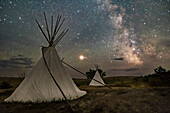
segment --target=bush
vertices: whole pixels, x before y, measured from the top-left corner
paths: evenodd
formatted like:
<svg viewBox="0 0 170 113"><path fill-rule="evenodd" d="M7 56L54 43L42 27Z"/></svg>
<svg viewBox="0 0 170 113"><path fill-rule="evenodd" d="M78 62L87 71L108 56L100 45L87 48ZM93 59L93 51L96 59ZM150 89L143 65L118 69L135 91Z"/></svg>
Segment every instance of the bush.
<svg viewBox="0 0 170 113"><path fill-rule="evenodd" d="M5 82L2 82L0 86L1 89L7 89L12 87L9 83Z"/></svg>
<svg viewBox="0 0 170 113"><path fill-rule="evenodd" d="M149 80L149 76L151 75L146 76L148 75L144 76L136 77L132 80L134 80L134 82L148 82Z"/></svg>
<svg viewBox="0 0 170 113"><path fill-rule="evenodd" d="M87 71L86 74L87 78L93 78L96 72L96 70L89 69L88 73Z"/></svg>
<svg viewBox="0 0 170 113"><path fill-rule="evenodd" d="M102 77L106 76L106 71L105 73L102 69L92 70L94 69L89 69L88 73L87 71L86 74L87 78L91 78L92 79L97 71L98 71L100 76Z"/></svg>
<svg viewBox="0 0 170 113"><path fill-rule="evenodd" d="M166 72L166 69L161 66L158 67L154 69L155 74L158 74Z"/></svg>
<svg viewBox="0 0 170 113"><path fill-rule="evenodd" d="M123 83L118 83L113 86L114 87L131 87L131 85L129 84L123 84L125 83L121 84Z"/></svg>
<svg viewBox="0 0 170 113"><path fill-rule="evenodd" d="M170 73L168 72L163 72L165 73L157 74L153 74L153 75L149 77L149 85L152 86L168 86L169 88L170 84Z"/></svg>
<svg viewBox="0 0 170 113"><path fill-rule="evenodd" d="M105 72L101 69L97 69L97 70L101 76L102 77L106 76L106 72Z"/></svg>

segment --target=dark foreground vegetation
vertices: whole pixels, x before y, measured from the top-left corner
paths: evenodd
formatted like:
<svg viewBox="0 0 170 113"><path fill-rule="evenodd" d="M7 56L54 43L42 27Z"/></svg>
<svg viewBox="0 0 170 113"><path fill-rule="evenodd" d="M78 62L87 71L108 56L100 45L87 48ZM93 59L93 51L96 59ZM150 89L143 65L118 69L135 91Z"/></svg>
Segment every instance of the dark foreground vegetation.
<svg viewBox="0 0 170 113"><path fill-rule="evenodd" d="M96 87L88 86L90 79L74 79L75 82L80 89L87 91L87 95L84 96L76 100L70 101L70 102L74 109L76 113L170 113L170 75L169 71L165 71L161 72L157 71L155 73L146 76L136 77L108 77L104 78L105 83L113 89L105 87ZM20 84L23 79L21 78L0 78L0 113L57 113L72 113L69 107L65 101L50 102L46 103L46 102L38 104L36 103L5 103L3 100L12 94L16 87Z"/></svg>
<svg viewBox="0 0 170 113"><path fill-rule="evenodd" d="M80 88L87 91L87 95L76 100L70 101L75 111L75 113L169 113L170 111L170 107L169 109L170 103L170 89L168 88L145 88L147 89L141 88L137 89L131 88L133 89L123 88L115 88L111 89L103 88L97 87L99 88L94 88L86 86L83 87L85 88ZM1 113L54 113L71 113L71 111L65 101L59 102L42 103L38 104L32 103L5 103L4 104L3 99L7 98L12 92L12 91L1 93L0 96L0 107Z"/></svg>

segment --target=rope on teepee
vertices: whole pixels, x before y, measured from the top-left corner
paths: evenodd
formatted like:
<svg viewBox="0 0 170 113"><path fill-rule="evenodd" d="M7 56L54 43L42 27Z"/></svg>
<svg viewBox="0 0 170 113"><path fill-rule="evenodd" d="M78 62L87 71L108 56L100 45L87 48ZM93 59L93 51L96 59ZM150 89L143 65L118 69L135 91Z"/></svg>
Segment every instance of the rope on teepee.
<svg viewBox="0 0 170 113"><path fill-rule="evenodd" d="M87 75L85 74L72 66L62 60L61 60L64 64L68 66L74 70L80 73L85 76ZM90 78L90 79L95 81L103 85L104 86L109 88L112 89L111 87L106 85L99 81L93 78Z"/></svg>
<svg viewBox="0 0 170 113"><path fill-rule="evenodd" d="M44 50L43 52L44 47L42 47L42 54L44 62L50 74L50 75L55 83L56 85L59 89L66 101L69 106L74 113L74 110L72 106L69 102L64 93L59 85L56 81L50 70L48 66L44 55Z"/></svg>

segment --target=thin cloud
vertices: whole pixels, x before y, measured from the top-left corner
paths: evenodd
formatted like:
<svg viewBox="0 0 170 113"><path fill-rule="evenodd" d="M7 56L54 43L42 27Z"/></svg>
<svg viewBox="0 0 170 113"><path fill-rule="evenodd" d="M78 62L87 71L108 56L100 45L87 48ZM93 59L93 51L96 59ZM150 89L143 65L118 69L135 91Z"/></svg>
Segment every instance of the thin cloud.
<svg viewBox="0 0 170 113"><path fill-rule="evenodd" d="M115 58L112 60L124 60L124 58Z"/></svg>
<svg viewBox="0 0 170 113"><path fill-rule="evenodd" d="M10 59L6 60L0 60L0 67L5 68L9 68L7 67L12 68L32 68L33 66L32 65L33 63L32 58L28 58L22 55L18 55L16 56L12 56Z"/></svg>
<svg viewBox="0 0 170 113"><path fill-rule="evenodd" d="M124 69L110 69L110 71L122 71L126 72L133 71L137 71L139 69L137 68L126 68Z"/></svg>

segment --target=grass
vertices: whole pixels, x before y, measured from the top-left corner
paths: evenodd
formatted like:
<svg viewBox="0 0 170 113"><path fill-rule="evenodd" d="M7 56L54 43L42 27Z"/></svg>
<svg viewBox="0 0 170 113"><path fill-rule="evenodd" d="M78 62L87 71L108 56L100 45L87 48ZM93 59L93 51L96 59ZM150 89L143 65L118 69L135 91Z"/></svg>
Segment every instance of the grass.
<svg viewBox="0 0 170 113"><path fill-rule="evenodd" d="M83 90L87 91L87 95L84 96L78 99L70 101L70 102L73 107L75 111L75 113L156 113L169 113L170 111L170 107L169 109L170 103L170 88L168 87L153 87L149 86L148 82L146 82L140 79L136 80L135 81L136 77L107 77L109 78L104 78L105 83L110 86L112 87L112 89L106 88L108 87L99 87L87 86L90 82L90 80L77 79L73 79L78 87ZM23 79L13 78L0 78L0 84L5 81L9 83L12 87L13 88L5 89L0 89L0 112L3 113L22 113L24 110L24 113L31 113L29 112L36 113L69 113L71 112L69 107L66 103L65 101L56 101L40 103L39 104L35 103L4 103L3 100L9 96L15 89L20 83Z"/></svg>

